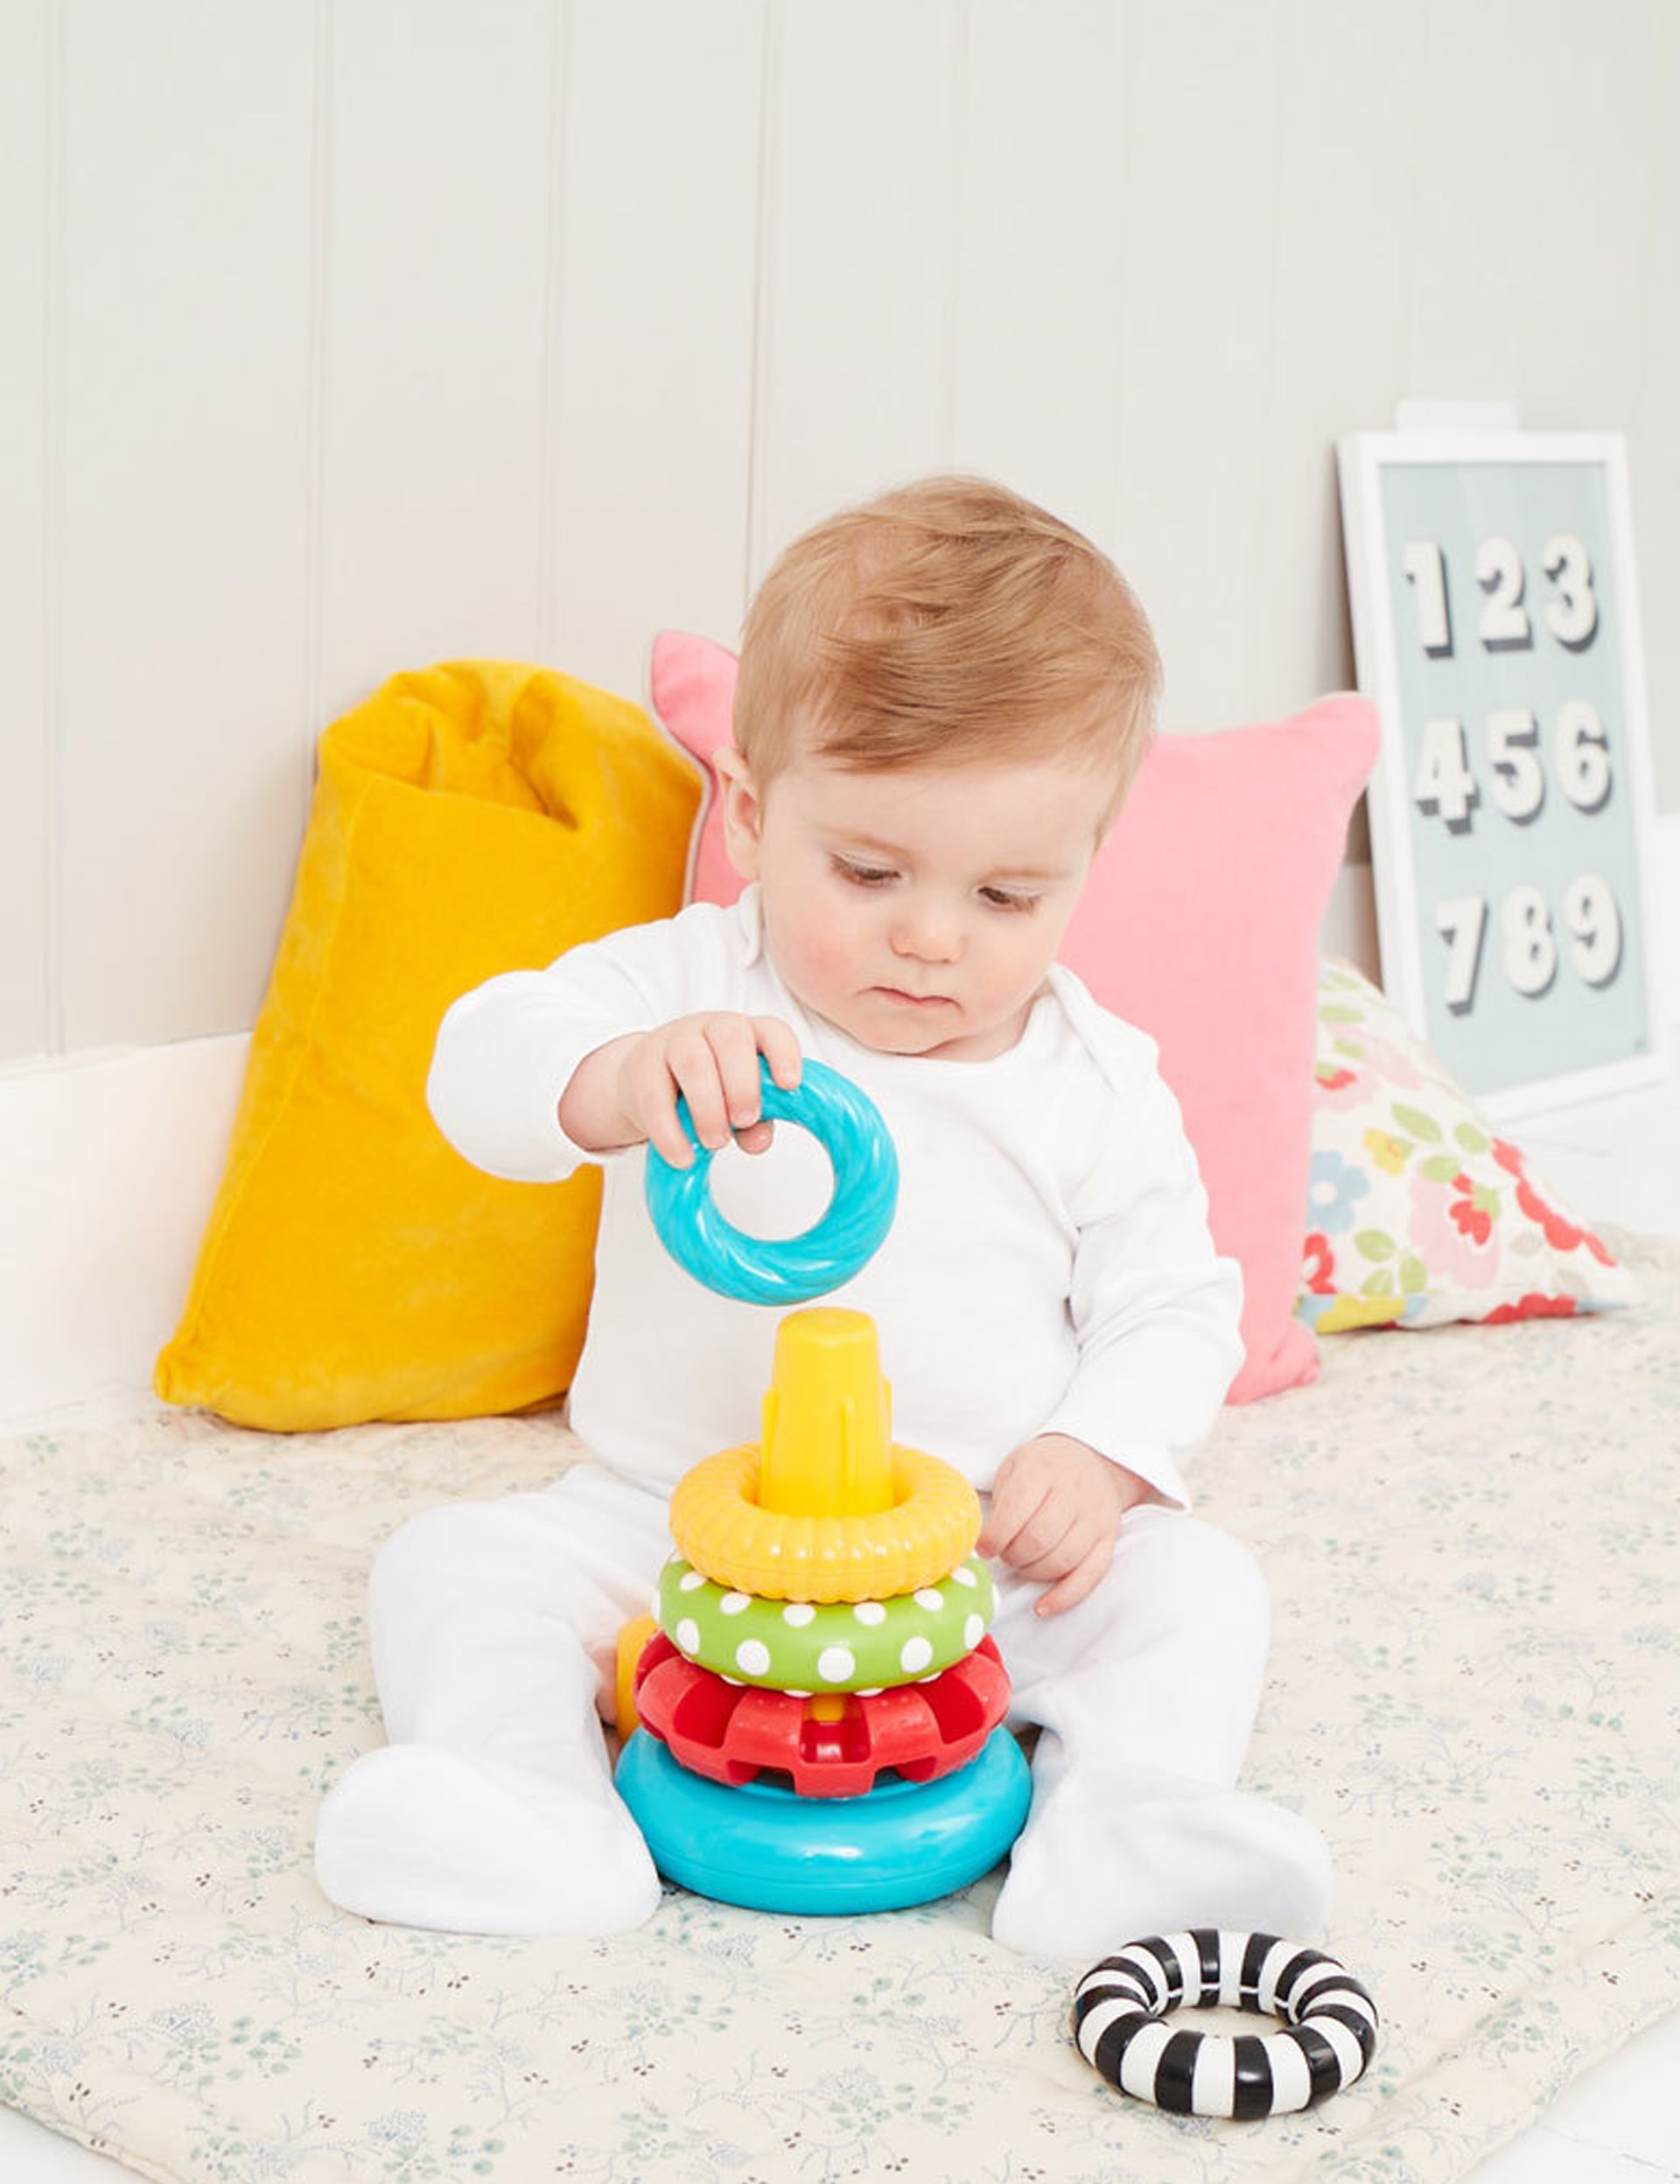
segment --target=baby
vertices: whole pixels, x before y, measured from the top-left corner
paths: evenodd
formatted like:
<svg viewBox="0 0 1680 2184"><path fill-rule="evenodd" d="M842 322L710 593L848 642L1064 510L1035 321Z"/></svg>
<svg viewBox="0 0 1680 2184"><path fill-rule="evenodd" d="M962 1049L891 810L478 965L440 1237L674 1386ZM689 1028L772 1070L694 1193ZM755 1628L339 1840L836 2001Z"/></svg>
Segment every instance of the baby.
<svg viewBox="0 0 1680 2184"><path fill-rule="evenodd" d="M1101 1009L1054 956L1096 849L1120 807L1150 736L1159 668L1147 621L1118 571L1077 531L994 484L944 477L890 493L817 526L783 554L753 601L744 632L732 747L718 754L725 844L748 886L732 909L706 905L572 950L548 970L498 976L453 1005L440 1029L428 1097L451 1142L489 1173L539 1184L597 1161L606 1172L588 1337L571 1392L570 1422L591 1455L542 1492L430 1511L403 1527L379 1554L370 1583L370 1640L389 1744L360 1758L324 1802L315 1852L321 1886L335 1903L377 1920L487 1934L611 1934L645 1922L660 1895L648 1850L613 1787L596 1705L621 1623L643 1609L668 1547L668 1494L703 1456L756 1438L778 1314L704 1291L663 1253L642 1199L646 1145L686 1166L680 1094L706 1147L742 1149L712 1170L719 1204L745 1229L788 1235L821 1212L827 1164L807 1135L761 1118L760 1061L789 1089L811 1055L856 1080L882 1110L900 1156L900 1208L880 1252L830 1300L873 1315L892 1393L893 1437L955 1463L981 1492L1016 1726L1038 1727L1031 1812L993 1909L993 1936L1020 1952L1086 1963L1140 1935L1194 1924L1301 1934L1321 1925L1330 1889L1325 1844L1306 1821L1236 1788L1268 1646L1266 1592L1247 1550L1188 1514L1177 1459L1208 1432L1239 1362L1237 1270L1214 1252L1197 1167L1147 1038Z"/></svg>

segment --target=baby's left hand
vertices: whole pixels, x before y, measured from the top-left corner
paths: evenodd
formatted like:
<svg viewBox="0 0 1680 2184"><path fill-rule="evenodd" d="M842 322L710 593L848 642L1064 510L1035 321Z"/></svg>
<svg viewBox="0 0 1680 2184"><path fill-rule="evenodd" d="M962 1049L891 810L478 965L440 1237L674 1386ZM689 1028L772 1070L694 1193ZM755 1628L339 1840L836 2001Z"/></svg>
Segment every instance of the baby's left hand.
<svg viewBox="0 0 1680 2184"><path fill-rule="evenodd" d="M1051 1616L1073 1607L1095 1588L1108 1567L1123 1516L1131 1506L1158 1498L1148 1483L1073 1438L1054 1433L1040 1436L1015 1449L999 1466L977 1550L1048 1588L1034 1606L1035 1615Z"/></svg>

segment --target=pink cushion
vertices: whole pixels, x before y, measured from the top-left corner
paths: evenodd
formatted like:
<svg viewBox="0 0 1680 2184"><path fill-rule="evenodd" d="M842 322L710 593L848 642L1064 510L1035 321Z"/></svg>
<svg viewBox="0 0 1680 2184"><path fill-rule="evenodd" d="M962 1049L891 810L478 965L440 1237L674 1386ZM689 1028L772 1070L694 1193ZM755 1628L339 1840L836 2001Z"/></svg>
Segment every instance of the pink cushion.
<svg viewBox="0 0 1680 2184"><path fill-rule="evenodd" d="M1102 1004L1154 1036L1203 1172L1215 1242L1243 1268L1245 1362L1231 1393L1236 1403L1312 1380L1317 1370L1313 1336L1295 1315L1311 1154L1320 923L1342 859L1348 820L1378 752L1379 723L1368 701L1347 695L1326 699L1288 720L1200 735L1158 738L1145 760L1118 823L1100 852L1060 953ZM654 706L668 731L704 763L728 736L734 658L708 640L667 632L654 644ZM741 886L723 856L715 799L702 818L693 892L707 900L732 901Z"/></svg>
<svg viewBox="0 0 1680 2184"><path fill-rule="evenodd" d="M1201 1167L1215 1242L1243 1267L1245 1362L1231 1392L1237 1403L1312 1380L1317 1369L1313 1339L1295 1315L1310 1162L1320 921L1343 857L1348 816L1376 758L1380 732L1374 707L1362 698L1340 696L1278 723L1157 739L1093 871L1060 954L1104 1004L1154 1035Z"/></svg>
<svg viewBox="0 0 1680 2184"><path fill-rule="evenodd" d="M700 763L704 786L704 799L696 817L689 876L689 899L727 905L737 898L743 885L724 848L717 780L710 764L715 750L732 740L732 712L738 663L734 653L705 638L663 632L654 639L651 668L651 700L655 717Z"/></svg>

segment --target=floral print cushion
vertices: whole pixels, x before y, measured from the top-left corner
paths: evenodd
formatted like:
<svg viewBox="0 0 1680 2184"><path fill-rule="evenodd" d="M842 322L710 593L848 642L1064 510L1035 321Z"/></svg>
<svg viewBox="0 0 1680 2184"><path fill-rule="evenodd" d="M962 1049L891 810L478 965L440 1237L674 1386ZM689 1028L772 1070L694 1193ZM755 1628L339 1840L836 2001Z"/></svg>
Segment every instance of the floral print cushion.
<svg viewBox="0 0 1680 2184"><path fill-rule="evenodd" d="M1522 1152L1502 1138L1377 989L1350 964L1331 959L1321 967L1312 1146L1300 1314L1320 1334L1382 1324L1423 1327L1459 1320L1488 1322L1600 1310L1634 1301L1638 1286L1596 1236L1576 1222L1545 1185L1529 1173Z"/></svg>

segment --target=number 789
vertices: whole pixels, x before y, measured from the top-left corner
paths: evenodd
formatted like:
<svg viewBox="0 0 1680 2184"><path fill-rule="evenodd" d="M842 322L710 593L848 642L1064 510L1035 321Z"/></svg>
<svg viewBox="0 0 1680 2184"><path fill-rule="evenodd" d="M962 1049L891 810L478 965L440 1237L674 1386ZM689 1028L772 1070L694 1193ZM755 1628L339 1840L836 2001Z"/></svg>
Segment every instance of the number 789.
<svg viewBox="0 0 1680 2184"><path fill-rule="evenodd" d="M1568 960L1577 975L1589 986L1600 989L1614 979L1622 958L1622 926L1614 892L1601 875L1588 873L1577 876L1564 890L1561 908ZM1508 983L1518 994L1533 999L1551 987L1559 964L1559 948L1546 898L1539 888L1524 883L1508 891L1500 907L1502 970ZM1451 1011L1462 1016L1474 1006L1489 908L1484 896L1446 897L1436 905L1434 921L1449 950L1442 998Z"/></svg>

